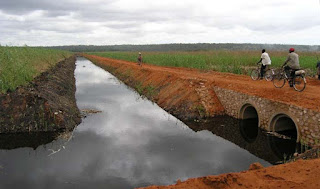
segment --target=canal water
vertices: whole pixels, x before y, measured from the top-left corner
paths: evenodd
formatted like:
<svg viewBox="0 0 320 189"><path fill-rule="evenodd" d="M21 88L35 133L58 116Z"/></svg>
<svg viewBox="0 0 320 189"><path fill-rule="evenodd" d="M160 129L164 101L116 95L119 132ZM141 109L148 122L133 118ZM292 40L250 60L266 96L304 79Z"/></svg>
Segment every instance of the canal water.
<svg viewBox="0 0 320 189"><path fill-rule="evenodd" d="M52 140L49 136L39 140L34 136L17 140L17 145L7 136L0 136L0 188L109 188L131 188L152 185L164 185L173 184L179 179L183 181L189 178L210 175L247 170L251 163L258 162L265 166L269 166L279 160L270 158L274 152L271 143L262 140L270 140L259 134L248 134L249 140L243 132L248 129L238 129L237 122L231 119L222 118L218 120L209 121L202 125L186 125L151 102L141 97L131 89L119 81L112 75L83 58L78 58L76 63L77 67L75 73L77 89L76 94L77 104L80 109L90 109L102 111L100 113L88 115L72 133L62 134L58 139ZM228 132L228 124L235 129ZM257 142L253 142L260 138Z"/></svg>

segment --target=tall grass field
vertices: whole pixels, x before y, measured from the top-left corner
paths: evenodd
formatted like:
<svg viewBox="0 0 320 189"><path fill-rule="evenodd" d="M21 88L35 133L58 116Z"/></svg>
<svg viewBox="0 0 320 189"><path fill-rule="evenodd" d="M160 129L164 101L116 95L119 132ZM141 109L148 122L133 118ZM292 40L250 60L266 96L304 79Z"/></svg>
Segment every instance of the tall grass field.
<svg viewBox="0 0 320 189"><path fill-rule="evenodd" d="M252 69L260 59L261 51L230 51L223 50L219 51L208 51L186 52L142 52L143 62L147 64L152 64L162 66L182 67L193 68L204 70L213 70L221 72L228 72L238 74L249 74ZM303 69L307 69L310 75L314 75L316 72L315 66L318 60L317 55L320 59L320 54L315 52L298 52L300 59L300 64ZM93 52L89 54L105 57L136 62L138 56L138 52ZM281 67L281 66L287 58L288 52L283 52L276 51L272 52L268 52L271 58L272 62L272 67Z"/></svg>
<svg viewBox="0 0 320 189"><path fill-rule="evenodd" d="M19 86L27 83L34 79L34 77L47 70L51 67L55 65L58 61L63 59L72 55L70 52L65 51L42 48L28 47L14 47L0 46L0 93L5 93L9 90L13 91Z"/></svg>

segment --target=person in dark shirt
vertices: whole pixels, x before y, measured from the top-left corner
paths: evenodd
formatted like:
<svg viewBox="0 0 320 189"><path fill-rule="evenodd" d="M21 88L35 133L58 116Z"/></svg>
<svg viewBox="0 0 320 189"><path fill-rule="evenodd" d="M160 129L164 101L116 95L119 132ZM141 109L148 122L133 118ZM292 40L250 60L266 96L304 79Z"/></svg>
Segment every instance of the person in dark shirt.
<svg viewBox="0 0 320 189"><path fill-rule="evenodd" d="M142 56L141 52L139 52L138 61L138 65L142 66Z"/></svg>
<svg viewBox="0 0 320 189"><path fill-rule="evenodd" d="M318 80L320 80L320 62L319 60L316 66L317 70Z"/></svg>

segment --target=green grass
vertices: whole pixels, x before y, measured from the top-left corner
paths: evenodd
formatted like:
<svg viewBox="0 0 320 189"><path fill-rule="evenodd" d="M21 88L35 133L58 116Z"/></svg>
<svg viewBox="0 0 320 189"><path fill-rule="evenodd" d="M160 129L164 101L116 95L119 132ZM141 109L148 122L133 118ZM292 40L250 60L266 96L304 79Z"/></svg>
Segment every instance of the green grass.
<svg viewBox="0 0 320 189"><path fill-rule="evenodd" d="M248 74L252 68L256 67L256 62L260 61L261 51L221 51L208 51L186 52L142 52L143 58L143 62L148 64L152 64L162 66L182 67L193 68L204 70L213 70L221 72L228 72L238 74ZM303 69L308 69L310 74L315 74L316 71L315 66L317 62L317 54L320 59L320 54L313 52L297 52L300 57L300 64ZM138 52L93 52L89 54L117 59L130 61L137 62ZM273 52L268 52L271 58L272 62L272 67L280 67L286 59L288 52L283 52L275 51Z"/></svg>
<svg viewBox="0 0 320 189"><path fill-rule="evenodd" d="M65 51L42 48L24 47L14 47L0 46L0 93L5 93L9 90L11 91L15 90L19 86L24 85L34 79L38 75L53 66L60 60L67 57L73 55L69 52Z"/></svg>

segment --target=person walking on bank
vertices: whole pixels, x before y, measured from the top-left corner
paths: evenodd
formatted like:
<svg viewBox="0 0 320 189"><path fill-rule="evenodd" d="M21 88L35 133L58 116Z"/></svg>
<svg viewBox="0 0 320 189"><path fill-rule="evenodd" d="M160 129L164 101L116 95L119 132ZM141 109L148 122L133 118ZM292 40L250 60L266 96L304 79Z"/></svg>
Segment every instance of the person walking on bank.
<svg viewBox="0 0 320 189"><path fill-rule="evenodd" d="M295 71L296 71L300 69L299 58L298 53L297 55L294 51L296 50L294 48L290 48L289 51L289 53L287 59L282 66L285 70L288 76L289 75L291 78L290 87L292 87L292 77L293 79L295 75Z"/></svg>
<svg viewBox="0 0 320 189"><path fill-rule="evenodd" d="M319 60L316 66L317 70L318 80L320 80L320 62Z"/></svg>
<svg viewBox="0 0 320 189"><path fill-rule="evenodd" d="M138 65L142 66L142 56L141 52L139 52L138 59Z"/></svg>
<svg viewBox="0 0 320 189"><path fill-rule="evenodd" d="M261 68L261 72L260 70L261 76L261 80L264 76L264 73L268 68L271 64L271 60L268 54L265 49L262 49L262 51L261 58L259 62L257 62L257 64L262 63Z"/></svg>

